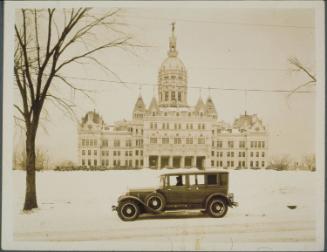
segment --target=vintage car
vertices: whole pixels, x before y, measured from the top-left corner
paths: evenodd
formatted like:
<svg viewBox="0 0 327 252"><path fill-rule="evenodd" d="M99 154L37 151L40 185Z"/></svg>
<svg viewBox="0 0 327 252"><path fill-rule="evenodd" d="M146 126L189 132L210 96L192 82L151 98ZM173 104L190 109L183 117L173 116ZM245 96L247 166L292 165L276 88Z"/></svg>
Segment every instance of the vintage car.
<svg viewBox="0 0 327 252"><path fill-rule="evenodd" d="M198 172L171 173L167 173L160 176L160 186L156 189L138 189L130 190L126 194L119 197L117 206L112 206L112 210L117 212L121 220L126 221L131 221L136 219L140 214L147 213L157 214L162 212L175 210L198 209L216 218L220 218L225 216L229 207L237 206L239 204L234 201L234 195L228 192L229 176L229 172L197 171Z"/></svg>

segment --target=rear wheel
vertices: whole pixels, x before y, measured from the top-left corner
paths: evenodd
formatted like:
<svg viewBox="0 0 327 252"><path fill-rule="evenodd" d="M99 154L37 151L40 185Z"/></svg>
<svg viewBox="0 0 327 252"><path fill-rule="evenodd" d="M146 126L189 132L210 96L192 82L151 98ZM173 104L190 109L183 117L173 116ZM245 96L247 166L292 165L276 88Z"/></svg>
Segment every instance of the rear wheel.
<svg viewBox="0 0 327 252"><path fill-rule="evenodd" d="M222 198L215 198L211 200L210 200L207 206L207 210L206 211L211 217L220 218L224 217L226 214L228 210L228 207L226 202L227 201Z"/></svg>
<svg viewBox="0 0 327 252"><path fill-rule="evenodd" d="M159 211L165 210L164 209L166 204L166 201L163 195L159 193L152 193L146 197L145 202L148 207L154 210Z"/></svg>
<svg viewBox="0 0 327 252"><path fill-rule="evenodd" d="M136 219L139 216L140 212L140 208L137 202L133 200L128 200L120 203L118 207L118 215L122 221L132 221Z"/></svg>

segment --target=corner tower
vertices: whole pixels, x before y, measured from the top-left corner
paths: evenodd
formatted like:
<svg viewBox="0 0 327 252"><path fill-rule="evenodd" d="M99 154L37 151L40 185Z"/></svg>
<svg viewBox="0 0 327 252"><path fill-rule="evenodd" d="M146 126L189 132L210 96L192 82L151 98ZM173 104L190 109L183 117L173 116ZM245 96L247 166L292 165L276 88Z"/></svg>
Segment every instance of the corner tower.
<svg viewBox="0 0 327 252"><path fill-rule="evenodd" d="M175 27L175 23L172 23L172 33L169 42L169 47L168 56L163 62L160 67L158 79L158 88L159 106L164 107L187 107L187 74L186 69L182 61L177 57L178 53L176 47Z"/></svg>

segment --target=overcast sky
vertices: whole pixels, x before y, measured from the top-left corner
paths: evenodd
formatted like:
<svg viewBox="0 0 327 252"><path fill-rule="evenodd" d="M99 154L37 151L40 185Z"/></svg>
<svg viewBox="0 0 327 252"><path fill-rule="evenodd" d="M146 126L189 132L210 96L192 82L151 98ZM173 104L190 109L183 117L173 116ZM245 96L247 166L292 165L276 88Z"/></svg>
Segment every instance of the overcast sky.
<svg viewBox="0 0 327 252"><path fill-rule="evenodd" d="M134 36L134 41L147 47L133 49L133 54L119 49L108 50L96 56L125 82L157 84L157 76L160 65L167 56L169 37L171 33L171 22L176 21L175 31L179 58L184 62L188 72L188 83L190 87L199 86L204 87L201 91L197 88L188 88L188 103L193 106L200 95L206 100L208 93L208 87L217 88L254 89L274 90L278 89L291 90L309 80L303 72L290 71L293 67L288 63L288 58L296 57L315 74L315 22L313 9L277 9L191 8L184 8L145 8L123 9L120 15L121 20L129 24L126 30ZM269 147L271 155L287 153L295 157L314 152L315 120L315 88L310 86L312 93L296 94L287 99L285 93L257 92L229 91L211 90L210 93L217 110L219 119L230 123L246 110L250 114L257 114L269 129ZM133 107L139 94L139 85L121 85L85 79L114 80L114 76L105 73L94 65L76 65L66 69L65 74L75 78L74 83L84 86L95 87L101 91L94 95L95 104L73 93L67 94L78 106L78 117L82 116L90 110L97 110L109 124L122 119L131 119ZM47 132L40 128L37 142L51 154L52 161L65 159L77 161L77 124L49 105L48 109L50 122L43 122ZM147 105L156 91L152 86L142 86L141 93ZM100 40L106 34L97 34L95 39ZM16 141L23 135L16 131Z"/></svg>

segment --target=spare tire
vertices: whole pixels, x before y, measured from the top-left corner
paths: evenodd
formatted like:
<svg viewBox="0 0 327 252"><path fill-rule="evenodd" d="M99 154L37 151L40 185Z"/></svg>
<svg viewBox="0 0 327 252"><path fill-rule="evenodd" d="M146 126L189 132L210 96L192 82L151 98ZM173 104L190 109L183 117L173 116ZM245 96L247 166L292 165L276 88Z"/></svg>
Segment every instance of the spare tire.
<svg viewBox="0 0 327 252"><path fill-rule="evenodd" d="M148 207L152 209L158 211L163 211L166 205L166 200L164 196L160 193L155 193L155 192L150 194L145 198L145 202Z"/></svg>

